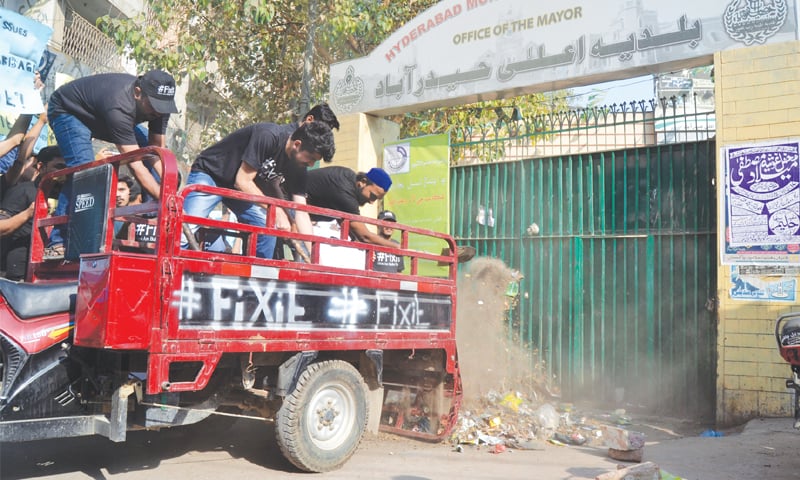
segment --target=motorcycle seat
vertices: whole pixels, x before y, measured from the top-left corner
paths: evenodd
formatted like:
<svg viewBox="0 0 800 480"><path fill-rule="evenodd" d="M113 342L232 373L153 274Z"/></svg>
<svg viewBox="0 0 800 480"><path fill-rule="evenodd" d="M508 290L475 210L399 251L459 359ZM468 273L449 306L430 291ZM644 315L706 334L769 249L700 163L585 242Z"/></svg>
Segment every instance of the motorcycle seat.
<svg viewBox="0 0 800 480"><path fill-rule="evenodd" d="M20 318L25 319L73 311L77 294L78 281L51 283L35 283L15 282L0 277L0 291L10 307Z"/></svg>

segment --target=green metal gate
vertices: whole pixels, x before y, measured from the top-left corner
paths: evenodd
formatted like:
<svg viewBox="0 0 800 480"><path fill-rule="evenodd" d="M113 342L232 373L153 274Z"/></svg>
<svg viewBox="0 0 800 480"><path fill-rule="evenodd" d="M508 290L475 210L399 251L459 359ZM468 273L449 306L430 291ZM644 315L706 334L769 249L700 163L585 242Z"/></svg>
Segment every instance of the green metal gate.
<svg viewBox="0 0 800 480"><path fill-rule="evenodd" d="M451 169L452 234L461 242L476 247L479 255L499 258L523 275L519 304L509 325L514 337L536 351L568 401L589 399L636 406L653 413L679 413L701 419L713 419L715 401L716 289L716 252L715 147L713 139L667 144L656 138L658 119L651 116L642 117L651 126L655 145L509 161L455 166ZM472 148L476 140L472 137L451 144L455 150Z"/></svg>

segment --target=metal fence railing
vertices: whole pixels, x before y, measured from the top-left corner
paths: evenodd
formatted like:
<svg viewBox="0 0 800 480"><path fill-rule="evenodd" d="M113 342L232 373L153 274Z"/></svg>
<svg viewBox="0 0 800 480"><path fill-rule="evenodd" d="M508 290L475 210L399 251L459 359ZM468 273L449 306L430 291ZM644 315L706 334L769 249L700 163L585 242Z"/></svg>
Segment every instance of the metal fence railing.
<svg viewBox="0 0 800 480"><path fill-rule="evenodd" d="M631 102L548 113L529 118L499 118L493 123L467 123L451 127L451 162L455 165L514 160L606 151L637 147L706 140L714 136L716 127L714 109L706 103L699 103L696 95Z"/></svg>

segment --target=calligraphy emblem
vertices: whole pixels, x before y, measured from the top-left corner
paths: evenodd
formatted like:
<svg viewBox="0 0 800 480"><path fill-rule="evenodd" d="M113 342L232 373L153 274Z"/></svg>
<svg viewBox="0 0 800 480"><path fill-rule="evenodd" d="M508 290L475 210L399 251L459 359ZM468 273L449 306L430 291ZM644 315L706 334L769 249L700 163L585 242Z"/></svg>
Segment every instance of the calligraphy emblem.
<svg viewBox="0 0 800 480"><path fill-rule="evenodd" d="M352 110L354 106L361 102L364 94L364 83L361 78L355 76L353 67L348 65L344 79L338 81L333 93L333 99L340 111L348 113Z"/></svg>
<svg viewBox="0 0 800 480"><path fill-rule="evenodd" d="M732 39L742 42L747 46L757 43L762 44L782 27L786 21L788 9L786 0L733 0L727 5L723 18L723 23L726 31Z"/></svg>
<svg viewBox="0 0 800 480"><path fill-rule="evenodd" d="M798 216L797 212L787 209L783 209L776 212L770 216L768 221L769 228L776 236L791 236L797 234L800 223L800 216Z"/></svg>
<svg viewBox="0 0 800 480"><path fill-rule="evenodd" d="M410 169L410 154L410 143L404 143L404 144L387 147L384 151L384 166L389 174L408 173Z"/></svg>

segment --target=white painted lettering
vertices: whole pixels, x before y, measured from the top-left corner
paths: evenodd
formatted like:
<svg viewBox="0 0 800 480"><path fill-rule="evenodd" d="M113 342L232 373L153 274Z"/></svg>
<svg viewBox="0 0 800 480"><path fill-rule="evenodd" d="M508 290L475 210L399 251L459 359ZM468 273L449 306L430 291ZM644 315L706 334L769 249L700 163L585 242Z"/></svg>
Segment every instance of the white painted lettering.
<svg viewBox="0 0 800 480"><path fill-rule="evenodd" d="M212 306L213 318L224 318L222 313L232 309L232 300L229 294L230 290L237 290L240 288L238 279L229 277L218 278L212 283L213 301Z"/></svg>
<svg viewBox="0 0 800 480"><path fill-rule="evenodd" d="M305 312L305 308L298 305L296 301L297 287L295 283L290 283L287 287L288 296L287 303L288 305L287 310L286 323L293 323L304 316Z"/></svg>
<svg viewBox="0 0 800 480"><path fill-rule="evenodd" d="M181 288L175 291L173 305L179 312L179 318L182 328L252 329L268 329L292 324L293 328L340 327L351 329L368 327L377 328L410 329L448 328L449 323L449 308L435 305L442 305L441 300L426 297L422 299L415 293L393 291L363 290L356 287L340 287L308 285L249 277L206 276L185 272ZM435 325L423 322L423 305L430 305L440 316Z"/></svg>
<svg viewBox="0 0 800 480"><path fill-rule="evenodd" d="M397 303L399 293L391 291L380 291L380 290L376 292L376 298L377 302L376 311L375 324L380 325L381 317L385 314L390 312L394 315L394 307ZM396 318L392 318L392 325L396 325ZM391 306L387 306L386 304L391 304Z"/></svg>
<svg viewBox="0 0 800 480"><path fill-rule="evenodd" d="M330 299L330 307L326 315L333 319L339 319L340 323L350 325L354 325L358 323L358 317L366 315L368 311L368 306L363 300L359 299L359 293L357 288L342 287L342 297L334 297Z"/></svg>
<svg viewBox="0 0 800 480"><path fill-rule="evenodd" d="M275 289L275 283L277 282L271 281L266 283L266 287L262 293L258 280L250 278L250 286L255 295L258 300L258 304L250 318L250 322L255 322L262 311L268 323L269 322L275 322L276 320L269 308L268 303Z"/></svg>

